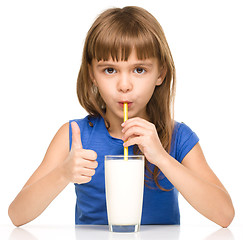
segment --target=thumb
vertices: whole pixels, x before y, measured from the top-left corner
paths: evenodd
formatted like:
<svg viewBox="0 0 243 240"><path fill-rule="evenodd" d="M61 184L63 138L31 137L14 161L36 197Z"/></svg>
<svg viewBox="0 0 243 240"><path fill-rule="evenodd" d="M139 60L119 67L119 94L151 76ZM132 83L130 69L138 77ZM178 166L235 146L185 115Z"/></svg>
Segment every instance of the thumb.
<svg viewBox="0 0 243 240"><path fill-rule="evenodd" d="M78 149L82 148L81 149L83 148L82 145L80 131L80 129L78 125L74 120L72 123L71 121L72 135L72 147L70 148L80 148Z"/></svg>

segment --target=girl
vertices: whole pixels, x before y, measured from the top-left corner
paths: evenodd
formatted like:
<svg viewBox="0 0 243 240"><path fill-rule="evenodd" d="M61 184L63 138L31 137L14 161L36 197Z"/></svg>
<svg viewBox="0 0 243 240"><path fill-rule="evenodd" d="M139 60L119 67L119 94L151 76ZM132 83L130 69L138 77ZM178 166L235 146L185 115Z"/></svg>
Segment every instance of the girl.
<svg viewBox="0 0 243 240"><path fill-rule="evenodd" d="M173 121L173 101L175 93L175 68L171 53L162 29L160 25L154 17L144 9L137 7L126 7L122 9L116 8L107 10L98 17L88 32L83 52L82 64L80 70L77 83L77 90L78 98L82 106L90 114L85 118L72 121L63 125L54 137L47 151L43 161L27 182L9 207L9 215L14 225L19 226L36 218L70 182L74 183L77 197L75 220L76 224L107 224L104 179L104 155L123 155L123 147L129 147L129 154L142 154L146 157L144 200L141 224L180 224L180 219L178 203L178 190L187 201L198 211L206 217L223 227L228 227L234 216L234 210L230 196L222 184L209 167L202 152L197 135L186 124ZM123 103L128 102L129 112L129 119L123 123Z"/></svg>

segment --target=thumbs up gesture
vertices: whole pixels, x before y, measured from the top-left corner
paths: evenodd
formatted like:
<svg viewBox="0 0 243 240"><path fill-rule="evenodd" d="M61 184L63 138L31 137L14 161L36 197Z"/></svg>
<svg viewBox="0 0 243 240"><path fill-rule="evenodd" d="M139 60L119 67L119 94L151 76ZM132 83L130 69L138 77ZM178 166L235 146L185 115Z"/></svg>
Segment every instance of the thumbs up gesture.
<svg viewBox="0 0 243 240"><path fill-rule="evenodd" d="M63 164L63 172L64 176L69 180L67 181L80 184L85 183L91 181L92 177L95 173L95 169L97 168L98 164L96 160L97 159L97 155L95 151L91 150L83 149L82 143L81 141L80 130L78 124L75 122L71 122L72 134L72 145L71 150L69 154Z"/></svg>

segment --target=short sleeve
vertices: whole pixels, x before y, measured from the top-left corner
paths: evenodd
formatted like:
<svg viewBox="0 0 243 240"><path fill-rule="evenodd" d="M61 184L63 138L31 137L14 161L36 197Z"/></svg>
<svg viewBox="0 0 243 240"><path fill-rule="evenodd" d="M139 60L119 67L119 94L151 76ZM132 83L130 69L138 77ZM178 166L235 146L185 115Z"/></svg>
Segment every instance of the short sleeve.
<svg viewBox="0 0 243 240"><path fill-rule="evenodd" d="M184 158L194 146L198 143L199 139L195 132L194 132L184 123L178 123L178 127L176 135L176 159L181 163Z"/></svg>

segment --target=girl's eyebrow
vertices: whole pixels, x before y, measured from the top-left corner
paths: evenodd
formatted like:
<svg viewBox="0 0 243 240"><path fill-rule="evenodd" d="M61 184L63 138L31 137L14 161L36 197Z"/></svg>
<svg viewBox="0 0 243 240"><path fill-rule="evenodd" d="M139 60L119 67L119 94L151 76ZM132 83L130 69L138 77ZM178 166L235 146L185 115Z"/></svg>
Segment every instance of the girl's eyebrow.
<svg viewBox="0 0 243 240"><path fill-rule="evenodd" d="M139 63L134 64L134 66L141 66L148 67L152 67L154 64L147 62L149 63L141 63L137 62Z"/></svg>
<svg viewBox="0 0 243 240"><path fill-rule="evenodd" d="M103 62L98 62L97 65L98 68L105 67L116 67L117 65L116 63L105 61L101 61ZM148 67L152 67L154 64L150 62L141 62L137 61L139 62L135 62L131 64L130 65L130 66L134 66L135 68L135 66Z"/></svg>
<svg viewBox="0 0 243 240"><path fill-rule="evenodd" d="M114 67L112 66L117 66L115 64L108 62L98 62L97 65L98 68L110 66Z"/></svg>

